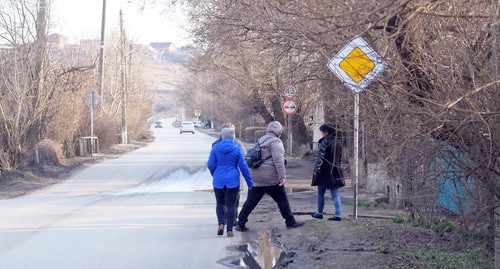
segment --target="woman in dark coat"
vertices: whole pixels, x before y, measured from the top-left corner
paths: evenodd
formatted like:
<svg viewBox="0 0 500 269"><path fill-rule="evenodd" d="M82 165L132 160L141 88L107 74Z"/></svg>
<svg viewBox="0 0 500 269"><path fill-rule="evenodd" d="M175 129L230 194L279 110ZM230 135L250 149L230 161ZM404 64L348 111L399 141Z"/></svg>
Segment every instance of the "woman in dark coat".
<svg viewBox="0 0 500 269"><path fill-rule="evenodd" d="M332 197L335 209L334 216L327 220L341 221L341 216L342 212L341 205L341 201L338 192L339 187L342 187L339 182L343 182L343 174L340 166L342 147L341 143L336 138L336 129L327 123L319 127L323 137L318 142L318 149L314 165L313 176L314 178L313 185L318 187L317 207L317 212L312 214L312 218L323 219L323 212L325 201L325 193L327 189L329 189Z"/></svg>

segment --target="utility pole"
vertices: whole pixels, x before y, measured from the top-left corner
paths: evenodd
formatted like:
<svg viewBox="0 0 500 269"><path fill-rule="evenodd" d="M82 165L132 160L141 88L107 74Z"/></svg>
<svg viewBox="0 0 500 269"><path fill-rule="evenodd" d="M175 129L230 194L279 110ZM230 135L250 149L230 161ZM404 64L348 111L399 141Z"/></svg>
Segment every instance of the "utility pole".
<svg viewBox="0 0 500 269"><path fill-rule="evenodd" d="M121 8L119 12L120 34L120 54L121 62L120 67L121 77L122 99L121 110L122 108L122 115L121 132L122 130L121 139L123 145L128 143L127 131L126 114L127 94L126 71L126 65L127 57L125 52L126 46L126 40L123 21L123 13Z"/></svg>
<svg viewBox="0 0 500 269"><path fill-rule="evenodd" d="M104 102L105 96L103 90L104 92L104 85L103 87L104 81L104 48L105 32L105 28L106 6L106 0L103 0L102 16L101 25L101 32L100 45L99 52L98 73L98 89L100 93L101 99L101 106L104 107Z"/></svg>
<svg viewBox="0 0 500 269"><path fill-rule="evenodd" d="M33 107L33 111L36 111L35 105L37 107L39 98L44 98L45 78L45 68L46 60L47 38L47 0L40 0L37 13L36 32L36 44L35 73L36 77L34 79L36 83L36 91L33 95L36 99L31 101ZM44 126L43 117L39 117L39 125L37 129L38 134L38 138L41 139L44 130Z"/></svg>

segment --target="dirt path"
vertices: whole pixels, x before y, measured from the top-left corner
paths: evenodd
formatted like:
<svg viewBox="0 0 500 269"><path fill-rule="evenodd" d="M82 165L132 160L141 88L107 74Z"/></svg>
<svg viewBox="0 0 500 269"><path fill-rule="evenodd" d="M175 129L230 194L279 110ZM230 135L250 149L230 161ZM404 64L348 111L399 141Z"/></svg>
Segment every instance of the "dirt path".
<svg viewBox="0 0 500 269"><path fill-rule="evenodd" d="M360 219L356 221L347 216L352 210L352 205L344 204L343 209L346 214L341 222L328 221L326 215L324 220L313 219L308 215L296 215L297 220L305 222L305 227L296 229L287 229L274 201L266 196L250 216L247 225L250 229L250 238L257 238L260 231L267 230L279 243L283 244L287 255L276 268L376 268L381 264L387 264L387 255L381 253L383 243L379 243L366 236L366 228L372 221ZM316 208L316 195L314 191L308 191L289 194L290 203L293 211L300 213L313 212ZM333 207L331 200L327 200L326 210L332 211ZM385 220L389 225L392 220Z"/></svg>

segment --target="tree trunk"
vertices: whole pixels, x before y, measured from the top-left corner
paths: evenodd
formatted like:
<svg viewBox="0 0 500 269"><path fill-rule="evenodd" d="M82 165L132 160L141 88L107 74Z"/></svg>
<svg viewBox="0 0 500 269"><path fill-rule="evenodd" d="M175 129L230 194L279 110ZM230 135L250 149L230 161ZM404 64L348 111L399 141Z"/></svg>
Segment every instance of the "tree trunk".
<svg viewBox="0 0 500 269"><path fill-rule="evenodd" d="M271 115L263 101L262 97L255 91L254 94L254 106L253 108L255 112L261 115L264 119L266 123L268 123L272 121L274 121L274 119L273 115Z"/></svg>
<svg viewBox="0 0 500 269"><path fill-rule="evenodd" d="M283 98L279 98L281 97L277 95L275 95L272 100L271 105L272 107L272 111L274 115L274 120L279 121L284 127L286 123L286 121L285 116L283 112L282 107Z"/></svg>
<svg viewBox="0 0 500 269"><path fill-rule="evenodd" d="M497 207L495 210L495 268L500 268L500 207Z"/></svg>
<svg viewBox="0 0 500 269"><path fill-rule="evenodd" d="M498 90L498 86L500 78L500 24L499 20L500 16L500 0L492 0L492 22L491 26L492 42L492 55L491 59L492 77L492 81L496 81ZM496 193L495 198L498 203L495 203L496 208L495 208L493 221L494 229L494 237L495 259L495 268L500 268L500 208L498 200L500 199ZM494 168L495 169L499 168L497 164ZM493 137L495 139L499 137ZM495 135L498 136L498 133Z"/></svg>

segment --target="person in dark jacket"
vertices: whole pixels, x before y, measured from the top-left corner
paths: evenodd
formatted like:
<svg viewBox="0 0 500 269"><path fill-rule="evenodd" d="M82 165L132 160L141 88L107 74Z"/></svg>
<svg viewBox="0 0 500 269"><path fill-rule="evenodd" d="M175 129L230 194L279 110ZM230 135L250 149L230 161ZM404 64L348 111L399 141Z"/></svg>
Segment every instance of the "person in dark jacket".
<svg viewBox="0 0 500 269"><path fill-rule="evenodd" d="M235 229L239 231L247 231L246 223L250 214L266 193L270 196L276 202L282 216L285 220L285 223L288 228L294 228L303 226L304 222L297 222L294 217L291 210L284 186L286 180L285 157L284 145L280 138L284 127L277 121L269 122L266 134L258 140L261 146L261 157L266 160L260 167L251 170L255 185L256 186L248 190L248 196L242 208L238 217L238 222Z"/></svg>
<svg viewBox="0 0 500 269"><path fill-rule="evenodd" d="M252 188L254 184L248 167L245 161L242 149L234 142L235 136L234 129L224 128L221 132L222 141L214 145L211 151L207 165L210 172L213 177L213 184L216 201L216 212L219 226L216 234L222 235L224 231L224 227L227 219L227 236L232 238L233 232L232 230L234 225L236 205L236 198L240 189L240 170L243 175L249 188Z"/></svg>
<svg viewBox="0 0 500 269"><path fill-rule="evenodd" d="M334 127L327 124L325 124L319 127L323 137L318 142L318 148L313 170L313 177L316 177L312 184L318 187L317 208L317 212L312 214L312 218L323 219L323 213L325 201L325 193L327 189L329 189L334 203L335 211L334 216L327 220L340 221L342 212L341 205L341 201L338 193L339 185L338 179L343 179L343 175L340 164L341 160L342 145L336 138L336 131Z"/></svg>

